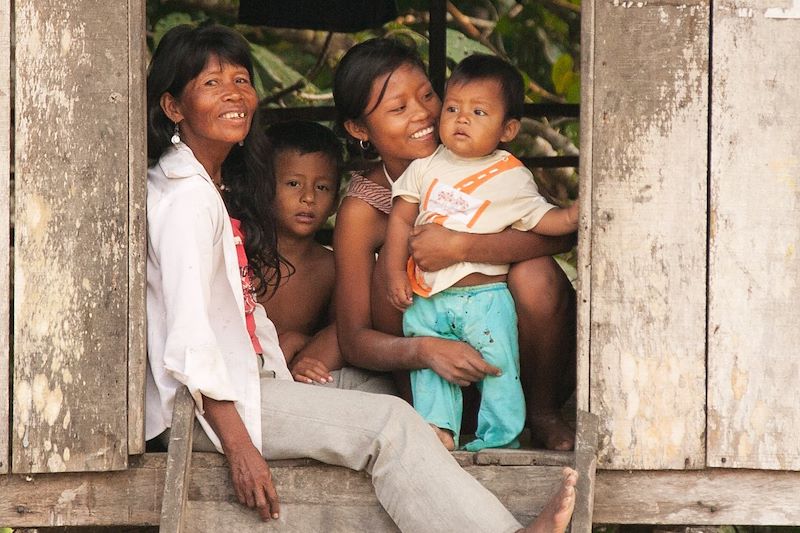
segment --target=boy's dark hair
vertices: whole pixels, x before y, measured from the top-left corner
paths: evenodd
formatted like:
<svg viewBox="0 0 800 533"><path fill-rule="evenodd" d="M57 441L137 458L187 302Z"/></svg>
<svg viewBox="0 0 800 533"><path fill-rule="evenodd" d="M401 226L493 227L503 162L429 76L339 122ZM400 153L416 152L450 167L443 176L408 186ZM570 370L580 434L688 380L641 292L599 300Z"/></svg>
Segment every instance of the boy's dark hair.
<svg viewBox="0 0 800 533"><path fill-rule="evenodd" d="M342 144L333 132L328 128L316 122L303 120L288 120L270 125L266 132L271 144L273 156L272 160L274 165L275 155L283 151L294 150L302 155L312 153L322 153L329 157L334 163L336 168L335 174L337 191L340 183L342 163Z"/></svg>
<svg viewBox="0 0 800 533"><path fill-rule="evenodd" d="M505 119L521 119L524 112L524 98L525 94L523 78L517 69L512 65L499 57L493 55L476 53L465 58L455 67L448 81L448 85L488 79L497 81L501 87L501 92L505 105Z"/></svg>

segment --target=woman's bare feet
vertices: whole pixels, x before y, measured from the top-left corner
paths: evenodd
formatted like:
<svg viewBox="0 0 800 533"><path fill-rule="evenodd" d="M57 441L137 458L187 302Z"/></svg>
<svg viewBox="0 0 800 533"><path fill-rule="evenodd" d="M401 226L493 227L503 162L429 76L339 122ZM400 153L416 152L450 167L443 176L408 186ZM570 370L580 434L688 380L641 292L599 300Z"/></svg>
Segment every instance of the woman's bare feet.
<svg viewBox="0 0 800 533"><path fill-rule="evenodd" d="M576 494L575 487L578 476L577 472L569 467L563 470L564 476L558 490L551 498L534 521L520 532L526 533L564 533L571 519L575 504Z"/></svg>
<svg viewBox="0 0 800 533"><path fill-rule="evenodd" d="M440 440L447 450L452 451L455 449L455 445L454 438L452 433L433 424L429 424L438 438Z"/></svg>
<svg viewBox="0 0 800 533"><path fill-rule="evenodd" d="M575 432L564 420L558 411L551 412L542 412L529 415L529 424L534 442L540 442L547 450L564 451L569 451L574 449L575 439Z"/></svg>

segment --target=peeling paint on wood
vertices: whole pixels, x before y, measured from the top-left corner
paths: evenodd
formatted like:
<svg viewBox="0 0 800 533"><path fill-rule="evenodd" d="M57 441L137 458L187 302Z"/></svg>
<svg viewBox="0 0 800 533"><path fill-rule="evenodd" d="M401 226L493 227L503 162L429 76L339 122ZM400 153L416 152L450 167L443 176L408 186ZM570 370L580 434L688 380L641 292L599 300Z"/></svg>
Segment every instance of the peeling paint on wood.
<svg viewBox="0 0 800 533"><path fill-rule="evenodd" d="M10 147L11 129L10 110L11 106L10 63L10 41L11 37L10 14L10 0L0 0L0 475L8 471L9 433L9 385L10 341L9 337L10 317L10 250L9 246L10 220Z"/></svg>
<svg viewBox="0 0 800 533"><path fill-rule="evenodd" d="M15 4L16 38L16 173L14 383L12 458L13 472L48 472L120 469L127 465L128 176L128 41L118 37L128 35L126 4L74 1L66 11L62 3L51 0L16 0Z"/></svg>
<svg viewBox="0 0 800 533"><path fill-rule="evenodd" d="M780 20L766 17L763 2L748 1L732 3L724 2L715 8L714 19L711 156L711 228L709 269L708 394L708 466L766 469L800 470L800 412L797 405L797 390L800 383L800 308L800 263L796 257L800 241L800 107L796 104L800 87L800 50L797 37L800 33L800 20ZM749 9L754 15L746 18L738 17L737 9Z"/></svg>
<svg viewBox="0 0 800 533"><path fill-rule="evenodd" d="M592 132L591 223L591 412L601 416L601 446L598 468L623 469L672 469L699 468L704 465L705 389L706 158L708 81L709 7L706 1L679 2L652 2L629 10L610 2L595 4L594 72Z"/></svg>

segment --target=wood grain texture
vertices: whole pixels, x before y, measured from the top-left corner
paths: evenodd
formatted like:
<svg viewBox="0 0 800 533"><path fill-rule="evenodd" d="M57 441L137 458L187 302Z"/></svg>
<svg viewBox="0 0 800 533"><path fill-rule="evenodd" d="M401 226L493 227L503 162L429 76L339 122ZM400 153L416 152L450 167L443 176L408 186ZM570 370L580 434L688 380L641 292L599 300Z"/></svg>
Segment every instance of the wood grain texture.
<svg viewBox="0 0 800 533"><path fill-rule="evenodd" d="M11 204L10 200L11 122L10 43L11 37L10 14L10 0L0 0L0 474L8 472L9 442L9 422L10 396L9 379L10 357L10 262L11 256L9 236L10 232L10 216Z"/></svg>
<svg viewBox="0 0 800 533"><path fill-rule="evenodd" d="M145 454L132 457L130 467L124 471L0 476L0 523L14 527L42 527L62 525L155 525L159 521L165 478L166 454ZM281 524L280 531L313 531L321 518L339 516L344 520L359 518L379 528L363 527L363 531L379 531L388 518L377 502L369 477L365 474L306 460L270 461L271 468L281 500L281 512L299 521L294 525ZM225 531L248 530L246 524L258 522L255 511L245 510L237 503L224 456L211 453L193 453L189 493L188 530L193 531L199 517L221 512L229 526ZM528 523L543 507L561 476L562 466L468 466L467 470L498 497L522 523Z"/></svg>
<svg viewBox="0 0 800 533"><path fill-rule="evenodd" d="M195 403L187 387L181 386L176 394L169 441L165 479L165 487L170 488L164 492L162 504L160 522L160 533L180 533L196 530L187 526L186 517L189 483L191 476L193 432L195 421Z"/></svg>
<svg viewBox="0 0 800 533"><path fill-rule="evenodd" d="M14 472L45 472L125 469L127 459L128 207L128 88L129 84L127 4L71 1L68 11L56 0L19 0L15 1L16 43L16 173L14 335L12 466Z"/></svg>
<svg viewBox="0 0 800 533"><path fill-rule="evenodd" d="M711 156L711 223L709 273L708 390L708 466L790 470L800 470L800 413L796 393L800 385L800 262L797 257L800 250L800 106L797 99L800 92L800 19L767 18L764 2L716 2L714 16Z"/></svg>
<svg viewBox="0 0 800 533"><path fill-rule="evenodd" d="M612 524L709 524L800 525L800 506L795 495L800 493L800 472L770 472L735 469L712 469L704 471L596 471L593 522ZM12 527L43 527L63 525L95 526L108 525L156 525L159 519L164 483L166 454L146 454L131 458L130 469L123 471L0 476L0 523ZM282 500L295 509L313 509L316 517L324 515L323 505L362 509L367 517L376 517L374 496L368 479L363 474L306 461L272 461L271 466ZM543 505L561 471L561 467L551 467L542 479L530 481L542 467L468 467L473 474L493 489L519 519L526 520ZM193 458L193 475L190 485L189 504L192 509L196 502L229 512L240 509L238 520L249 521L249 513L236 506L224 458L216 454L194 453ZM503 485L492 484L490 477L505 480ZM482 469L490 469L491 476L478 474ZM327 487L325 492L316 487Z"/></svg>
<svg viewBox="0 0 800 533"><path fill-rule="evenodd" d="M677 469L702 467L705 463L705 355L707 146L709 3L699 0L684 2L623 2L615 0L595 3L595 19L591 173L591 412L600 415L604 439L597 467L613 469Z"/></svg>
<svg viewBox="0 0 800 533"><path fill-rule="evenodd" d="M581 80L579 190L580 212L577 254L577 327L576 356L577 360L576 404L577 410L590 411L590 351L591 329L591 278L592 190L592 160L594 104L594 74L595 4L594 0L581 0Z"/></svg>
<svg viewBox="0 0 800 533"><path fill-rule="evenodd" d="M580 475L576 486L577 497L571 525L570 533L592 533L595 482L596 474L599 420L597 416L582 410L577 411L577 426L575 452L575 468Z"/></svg>
<svg viewBox="0 0 800 533"><path fill-rule="evenodd" d="M644 472L598 471L595 488L594 523L717 525L721 524L780 525L800 525L800 503L797 497L800 492L800 472L771 472L748 470L710 469L703 471L674 471Z"/></svg>
<svg viewBox="0 0 800 533"><path fill-rule="evenodd" d="M145 277L146 253L146 173L147 169L146 126L146 61L148 54L146 46L146 25L145 14L146 2L142 0L128 0L129 70L129 91L128 208L129 238L128 261L128 449L129 455L140 454L145 451L145 435L144 402L147 359L146 346L146 281Z"/></svg>
<svg viewBox="0 0 800 533"><path fill-rule="evenodd" d="M9 330L11 326L10 306L11 302L10 285L11 252L9 239L11 203L11 9L10 0L0 0L0 475L8 472L8 429L10 422L8 415L10 406L9 369L11 360Z"/></svg>

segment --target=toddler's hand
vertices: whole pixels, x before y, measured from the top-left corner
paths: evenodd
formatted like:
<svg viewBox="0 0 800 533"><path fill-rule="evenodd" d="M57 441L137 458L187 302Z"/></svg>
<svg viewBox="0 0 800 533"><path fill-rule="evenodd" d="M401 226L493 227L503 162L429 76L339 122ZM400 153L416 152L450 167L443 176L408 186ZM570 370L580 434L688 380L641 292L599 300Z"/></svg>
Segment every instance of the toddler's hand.
<svg viewBox="0 0 800 533"><path fill-rule="evenodd" d="M311 384L315 383L326 384L334 380L325 364L318 360L311 357L300 357L294 361L290 368L294 380L299 382Z"/></svg>
<svg viewBox="0 0 800 533"><path fill-rule="evenodd" d="M403 311L411 305L413 293L404 271L390 272L388 278L388 298L391 304L400 311Z"/></svg>

